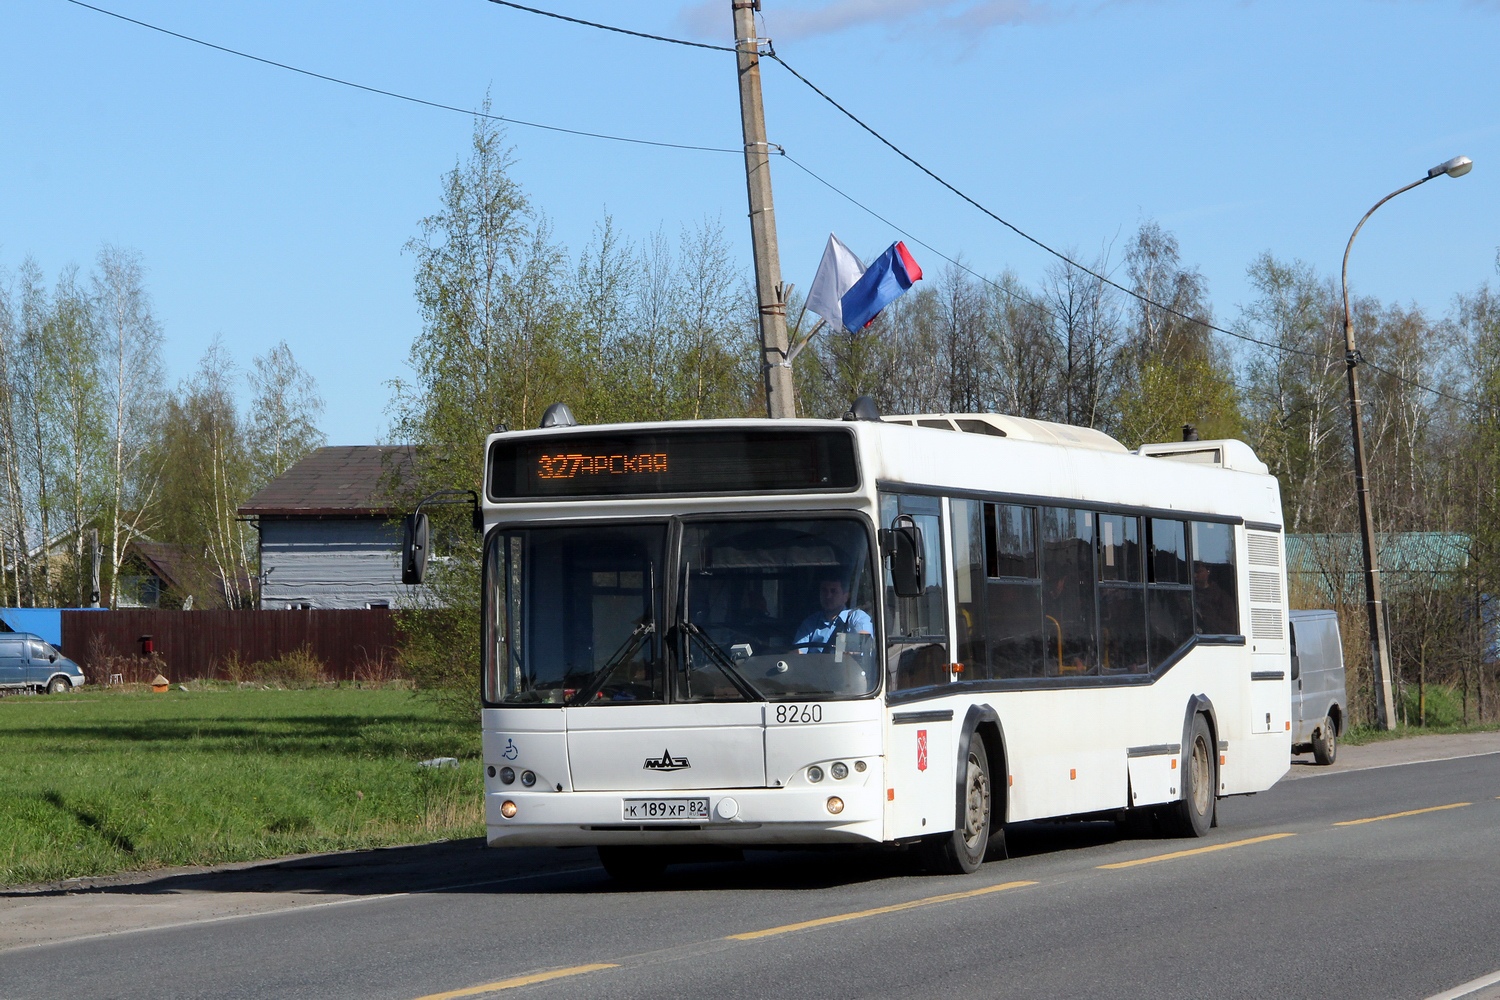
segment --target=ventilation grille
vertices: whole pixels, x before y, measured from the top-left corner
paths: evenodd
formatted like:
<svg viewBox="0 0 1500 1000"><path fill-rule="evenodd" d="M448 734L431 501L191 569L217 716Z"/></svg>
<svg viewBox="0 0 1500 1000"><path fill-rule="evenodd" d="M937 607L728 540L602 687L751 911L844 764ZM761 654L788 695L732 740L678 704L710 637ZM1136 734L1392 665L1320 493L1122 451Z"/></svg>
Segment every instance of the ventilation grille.
<svg viewBox="0 0 1500 1000"><path fill-rule="evenodd" d="M1282 640L1284 636L1283 621L1281 613L1278 609L1260 608L1252 608L1250 613L1252 638L1263 640Z"/></svg>
<svg viewBox="0 0 1500 1000"><path fill-rule="evenodd" d="M1251 570L1249 574L1249 595L1252 602L1270 603L1279 605L1281 601L1280 578L1278 574L1261 571Z"/></svg>
<svg viewBox="0 0 1500 1000"><path fill-rule="evenodd" d="M1246 536L1249 555L1250 565L1280 568L1278 536L1274 534L1259 532L1247 531Z"/></svg>

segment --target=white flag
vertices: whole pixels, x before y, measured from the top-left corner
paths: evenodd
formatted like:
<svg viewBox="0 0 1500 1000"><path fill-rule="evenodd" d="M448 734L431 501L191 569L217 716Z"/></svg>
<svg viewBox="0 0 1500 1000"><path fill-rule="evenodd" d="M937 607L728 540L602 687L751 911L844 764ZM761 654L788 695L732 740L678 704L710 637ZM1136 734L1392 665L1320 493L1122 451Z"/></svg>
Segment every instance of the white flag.
<svg viewBox="0 0 1500 1000"><path fill-rule="evenodd" d="M843 328L841 298L862 276L865 269L853 252L831 233L826 248L806 298L806 309L826 320L833 332L841 332Z"/></svg>

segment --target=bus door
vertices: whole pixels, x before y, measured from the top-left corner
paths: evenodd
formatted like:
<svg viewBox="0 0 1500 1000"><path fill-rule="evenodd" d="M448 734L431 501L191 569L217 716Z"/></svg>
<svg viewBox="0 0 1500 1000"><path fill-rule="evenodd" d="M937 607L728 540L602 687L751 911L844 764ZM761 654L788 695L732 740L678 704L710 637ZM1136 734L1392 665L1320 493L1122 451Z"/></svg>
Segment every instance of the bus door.
<svg viewBox="0 0 1500 1000"><path fill-rule="evenodd" d="M887 495L881 497L881 526L887 529L907 524L919 530L922 558L919 595L905 596L897 593L890 555L886 554L883 578L886 652L887 690L894 695L924 689L938 692L952 682L951 658L948 641L947 582L943 556L941 500L935 496ZM887 782L886 837L893 840L954 829L955 724L953 709L938 700L893 705L886 752Z"/></svg>

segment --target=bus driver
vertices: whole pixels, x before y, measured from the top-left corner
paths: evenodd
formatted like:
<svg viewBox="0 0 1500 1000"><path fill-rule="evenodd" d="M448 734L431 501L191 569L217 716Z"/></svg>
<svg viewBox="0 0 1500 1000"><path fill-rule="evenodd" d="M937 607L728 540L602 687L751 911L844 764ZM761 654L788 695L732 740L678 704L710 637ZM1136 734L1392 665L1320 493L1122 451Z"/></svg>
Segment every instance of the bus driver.
<svg viewBox="0 0 1500 1000"><path fill-rule="evenodd" d="M819 577L819 595L820 609L807 617L798 629L794 645L800 653L829 651L834 647L834 635L844 633L856 633L873 636L873 623L869 614L860 608L848 608L849 590L843 570L831 568Z"/></svg>

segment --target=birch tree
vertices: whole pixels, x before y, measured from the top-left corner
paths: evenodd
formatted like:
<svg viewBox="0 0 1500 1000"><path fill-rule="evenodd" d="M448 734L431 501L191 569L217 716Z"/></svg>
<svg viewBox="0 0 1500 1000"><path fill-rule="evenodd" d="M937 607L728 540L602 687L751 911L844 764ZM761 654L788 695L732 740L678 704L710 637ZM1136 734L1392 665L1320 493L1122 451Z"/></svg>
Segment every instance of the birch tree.
<svg viewBox="0 0 1500 1000"><path fill-rule="evenodd" d="M312 375L297 363L288 344L283 340L264 354L255 358L248 377L253 393L248 420L248 446L254 484L257 488L282 474L304 456L324 443L325 437L316 423L325 406Z"/></svg>
<svg viewBox="0 0 1500 1000"><path fill-rule="evenodd" d="M106 244L98 255L94 290L102 334L109 350L109 474L108 493L109 579L115 579L128 542L142 532L159 485L159 469L147 460L149 444L164 391L161 358L162 335L143 284L144 270L139 253ZM111 587L111 606L117 606L117 596Z"/></svg>

